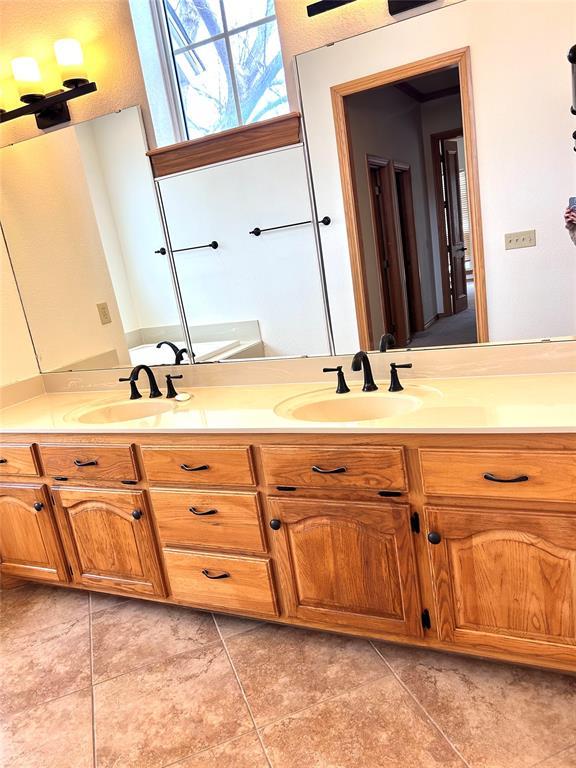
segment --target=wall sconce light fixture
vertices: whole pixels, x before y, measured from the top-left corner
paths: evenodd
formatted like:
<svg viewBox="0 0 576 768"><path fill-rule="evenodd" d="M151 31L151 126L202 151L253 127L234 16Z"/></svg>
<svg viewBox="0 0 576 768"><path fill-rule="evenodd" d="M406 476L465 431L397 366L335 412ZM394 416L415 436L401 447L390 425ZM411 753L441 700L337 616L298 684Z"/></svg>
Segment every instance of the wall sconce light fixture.
<svg viewBox="0 0 576 768"><path fill-rule="evenodd" d="M312 3L307 6L307 16L312 17L331 10L341 7L354 1L355 0L319 0L316 2Z"/></svg>
<svg viewBox="0 0 576 768"><path fill-rule="evenodd" d="M96 91L97 87L95 82L90 82L86 75L81 44L76 40L68 38L55 41L54 48L56 59L59 64L64 88L47 94L42 92L40 68L33 57L19 57L12 60L12 69L20 97L25 106L7 111L0 109L0 124L27 115L35 115L38 128L45 129L70 121L71 118L67 102L80 96Z"/></svg>

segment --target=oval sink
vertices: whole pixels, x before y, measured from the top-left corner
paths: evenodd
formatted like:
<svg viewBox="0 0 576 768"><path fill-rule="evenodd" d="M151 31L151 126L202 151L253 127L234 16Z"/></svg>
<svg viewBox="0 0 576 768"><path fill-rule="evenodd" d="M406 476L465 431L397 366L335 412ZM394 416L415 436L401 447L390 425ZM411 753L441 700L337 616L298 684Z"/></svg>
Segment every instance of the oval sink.
<svg viewBox="0 0 576 768"><path fill-rule="evenodd" d="M147 400L143 401L132 401L101 406L90 410L75 416L75 420L84 423L92 424L113 423L132 421L159 415L167 412L172 411L176 408L172 403L165 400Z"/></svg>
<svg viewBox="0 0 576 768"><path fill-rule="evenodd" d="M391 418L413 411L420 407L422 403L418 398L407 395L401 395L394 393L370 393L338 395L334 394L328 396L324 393L317 393L315 398L309 395L292 398L280 404L275 410L278 415L288 418L305 421L326 422L345 422L375 420Z"/></svg>

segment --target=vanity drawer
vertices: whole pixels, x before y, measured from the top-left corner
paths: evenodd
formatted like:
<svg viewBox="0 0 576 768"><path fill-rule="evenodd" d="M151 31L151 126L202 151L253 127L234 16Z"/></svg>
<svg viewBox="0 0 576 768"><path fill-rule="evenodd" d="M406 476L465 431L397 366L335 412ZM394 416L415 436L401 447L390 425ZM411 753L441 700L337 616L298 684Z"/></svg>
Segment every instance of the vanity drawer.
<svg viewBox="0 0 576 768"><path fill-rule="evenodd" d="M162 546L176 545L222 549L246 550L252 552L264 552L266 548L263 537L258 499L256 493L238 493L186 491L154 490L151 495Z"/></svg>
<svg viewBox="0 0 576 768"><path fill-rule="evenodd" d="M348 447L327 448L320 446L302 446L300 447L262 447L262 456L267 484L275 486L332 488L356 487L377 490L407 492L407 483L403 448L397 447L376 448Z"/></svg>
<svg viewBox="0 0 576 768"><path fill-rule="evenodd" d="M142 451L145 469L149 482L155 484L173 483L190 485L239 486L254 484L254 477L249 446L233 447L213 447L191 446L183 448L170 448L144 447Z"/></svg>
<svg viewBox="0 0 576 768"><path fill-rule="evenodd" d="M269 559L234 556L227 556L170 549L165 549L164 554L171 594L177 600L211 608L273 616L278 616Z"/></svg>
<svg viewBox="0 0 576 768"><path fill-rule="evenodd" d="M0 475L21 476L38 476L38 471L34 457L32 444L23 444L19 445L3 444L0 447Z"/></svg>
<svg viewBox="0 0 576 768"><path fill-rule="evenodd" d="M136 482L139 478L134 452L132 447L128 445L80 445L40 445L40 453L45 475L52 477L57 480L105 480L119 482L125 481Z"/></svg>
<svg viewBox="0 0 576 768"><path fill-rule="evenodd" d="M501 451L485 450L461 450L421 449L419 452L424 492L429 495L486 497L533 500L576 502L576 452Z"/></svg>

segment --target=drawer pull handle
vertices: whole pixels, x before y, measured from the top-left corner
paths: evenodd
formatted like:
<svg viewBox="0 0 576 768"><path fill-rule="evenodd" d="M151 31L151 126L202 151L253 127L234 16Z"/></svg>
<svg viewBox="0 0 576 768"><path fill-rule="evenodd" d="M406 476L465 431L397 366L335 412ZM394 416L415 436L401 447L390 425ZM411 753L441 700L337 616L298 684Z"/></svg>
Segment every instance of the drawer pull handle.
<svg viewBox="0 0 576 768"><path fill-rule="evenodd" d="M312 471L321 474L338 474L347 472L347 467L343 466L332 469L324 469L315 465L312 467Z"/></svg>
<svg viewBox="0 0 576 768"><path fill-rule="evenodd" d="M219 579L230 578L231 574L225 571L219 574L211 575L208 569L204 569L203 568L202 573L206 578L214 580Z"/></svg>
<svg viewBox="0 0 576 768"><path fill-rule="evenodd" d="M204 471L209 469L209 465L202 465L194 467L192 467L186 464L181 464L180 467L183 470L189 472L200 471Z"/></svg>
<svg viewBox="0 0 576 768"><path fill-rule="evenodd" d="M432 532L429 532L427 537L429 542L432 544L436 545L440 543L441 541L441 536L438 532L434 531L430 531Z"/></svg>
<svg viewBox="0 0 576 768"><path fill-rule="evenodd" d="M134 509L132 512L132 516L135 520L139 520L141 518L143 514L141 510L139 509Z"/></svg>
<svg viewBox="0 0 576 768"><path fill-rule="evenodd" d="M270 524L271 529L275 530L279 530L281 527L281 520L277 519L272 519L269 524Z"/></svg>
<svg viewBox="0 0 576 768"><path fill-rule="evenodd" d="M0 458L0 464L4 464L8 463L8 460L5 458Z"/></svg>
<svg viewBox="0 0 576 768"><path fill-rule="evenodd" d="M189 511L193 514L197 516L207 516L217 514L218 510L216 509L211 509L203 511L199 511L198 509L193 506L189 507Z"/></svg>
<svg viewBox="0 0 576 768"><path fill-rule="evenodd" d="M39 512L44 508L44 504L40 502L35 502L33 505L33 509L34 507L35 511Z"/></svg>
<svg viewBox="0 0 576 768"><path fill-rule="evenodd" d="M514 483L525 482L529 480L529 477L526 475L520 475L514 478L507 479L499 478L491 473L485 473L483 476L485 480L500 483Z"/></svg>
<svg viewBox="0 0 576 768"><path fill-rule="evenodd" d="M78 459L75 459L73 463L77 467L82 468L80 467L97 466L99 461L95 460L82 461Z"/></svg>

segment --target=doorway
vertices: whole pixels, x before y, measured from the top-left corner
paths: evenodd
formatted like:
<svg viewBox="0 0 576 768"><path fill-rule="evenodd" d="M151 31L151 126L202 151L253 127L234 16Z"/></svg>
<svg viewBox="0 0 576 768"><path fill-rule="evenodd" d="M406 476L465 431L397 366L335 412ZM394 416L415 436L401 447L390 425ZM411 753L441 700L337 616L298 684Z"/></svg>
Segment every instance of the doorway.
<svg viewBox="0 0 576 768"><path fill-rule="evenodd" d="M332 92L359 337L363 349L376 349L384 332L393 334L397 347L465 344L488 340L481 229L468 48L332 87Z"/></svg>
<svg viewBox="0 0 576 768"><path fill-rule="evenodd" d="M370 181L370 194L376 244L378 282L383 326L386 332L393 334L397 346L406 346L415 331L424 331L424 325L414 212L411 172L409 165L396 160L369 155L367 159Z"/></svg>

